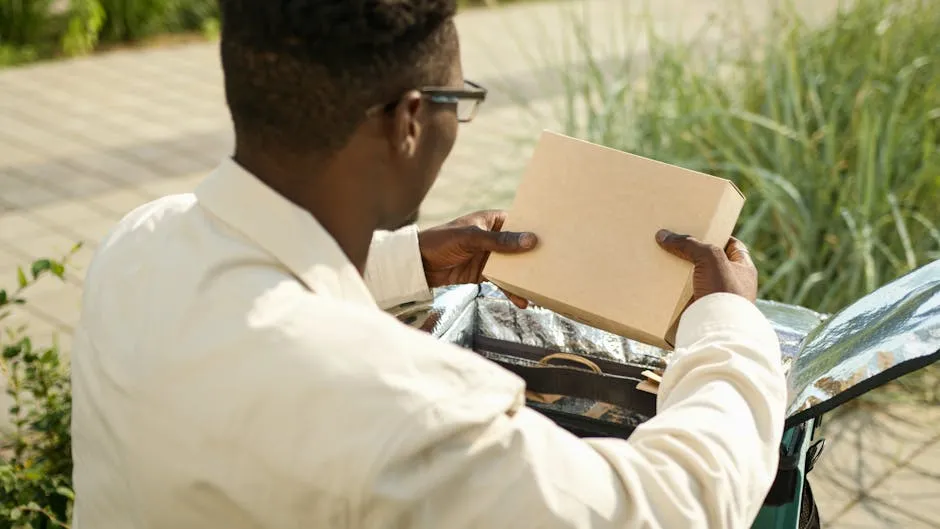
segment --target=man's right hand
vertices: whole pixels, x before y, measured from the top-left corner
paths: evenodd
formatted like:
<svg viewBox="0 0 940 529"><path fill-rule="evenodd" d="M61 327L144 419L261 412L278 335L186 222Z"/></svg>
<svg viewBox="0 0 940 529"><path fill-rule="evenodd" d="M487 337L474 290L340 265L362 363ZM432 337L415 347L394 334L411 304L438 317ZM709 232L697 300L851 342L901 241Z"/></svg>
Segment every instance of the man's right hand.
<svg viewBox="0 0 940 529"><path fill-rule="evenodd" d="M718 293L729 293L741 296L753 302L757 299L758 274L745 245L733 237L724 249L701 242L689 236L679 235L666 230L661 230L656 235L656 240L663 249L676 256L694 264L693 283L693 302L708 295Z"/></svg>

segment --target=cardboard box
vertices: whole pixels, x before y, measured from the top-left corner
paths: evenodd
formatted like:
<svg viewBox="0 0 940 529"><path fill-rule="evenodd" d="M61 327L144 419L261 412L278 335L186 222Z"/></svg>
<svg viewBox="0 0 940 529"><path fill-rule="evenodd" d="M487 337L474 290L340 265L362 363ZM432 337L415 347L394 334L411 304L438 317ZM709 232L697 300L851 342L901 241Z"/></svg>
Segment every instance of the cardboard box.
<svg viewBox="0 0 940 529"><path fill-rule="evenodd" d="M672 349L679 317L690 300L692 265L663 251L654 240L658 230L665 228L722 247L728 242L744 203L744 195L729 181L546 131L542 134L533 157L523 177L503 230L535 232L540 238L539 248L523 255L491 255L483 272L485 279L540 306L589 325L648 344Z"/></svg>

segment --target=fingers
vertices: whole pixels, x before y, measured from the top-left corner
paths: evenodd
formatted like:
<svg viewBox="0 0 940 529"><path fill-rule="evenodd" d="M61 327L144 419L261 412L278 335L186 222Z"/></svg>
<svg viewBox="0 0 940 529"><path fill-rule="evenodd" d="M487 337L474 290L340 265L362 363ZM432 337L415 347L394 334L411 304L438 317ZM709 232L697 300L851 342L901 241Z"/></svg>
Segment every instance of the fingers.
<svg viewBox="0 0 940 529"><path fill-rule="evenodd" d="M526 309L529 304L528 300L519 296L513 294L501 288L499 290L517 307L521 309Z"/></svg>
<svg viewBox="0 0 940 529"><path fill-rule="evenodd" d="M668 252L686 261L693 262L700 260L714 253L714 248L689 236L676 234L667 230L660 230L656 235L656 240L661 247Z"/></svg>
<svg viewBox="0 0 940 529"><path fill-rule="evenodd" d="M500 210L486 210L481 213L486 225L482 227L491 231L498 232L502 231L502 227L507 219L507 212Z"/></svg>
<svg viewBox="0 0 940 529"><path fill-rule="evenodd" d="M753 267L754 265L748 249L746 245L736 238L732 237L726 247L725 251L730 261Z"/></svg>
<svg viewBox="0 0 940 529"><path fill-rule="evenodd" d="M475 226L485 230L500 231L507 217L507 213L502 210L492 210L484 210L478 211L464 215L455 219L446 225L453 227L470 227Z"/></svg>
<svg viewBox="0 0 940 529"><path fill-rule="evenodd" d="M528 306L528 300L505 291L501 289L508 299L517 307L521 309L526 309Z"/></svg>
<svg viewBox="0 0 940 529"><path fill-rule="evenodd" d="M526 232L502 232L485 230L477 228L470 228L467 233L467 244L470 250L503 253L519 253L528 251L533 249L538 245L538 240L534 233Z"/></svg>

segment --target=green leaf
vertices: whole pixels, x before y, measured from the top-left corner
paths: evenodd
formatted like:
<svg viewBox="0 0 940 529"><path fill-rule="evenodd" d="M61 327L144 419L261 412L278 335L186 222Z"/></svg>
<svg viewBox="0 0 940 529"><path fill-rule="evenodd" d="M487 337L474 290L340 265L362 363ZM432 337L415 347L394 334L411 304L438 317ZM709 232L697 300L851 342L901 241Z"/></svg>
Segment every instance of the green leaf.
<svg viewBox="0 0 940 529"><path fill-rule="evenodd" d="M9 516L9 520L14 521L15 521L19 520L22 516L22 510L18 508L15 508L10 511Z"/></svg>
<svg viewBox="0 0 940 529"><path fill-rule="evenodd" d="M50 270L54 275L60 279L64 279L65 266L61 263L56 261L52 261L50 265Z"/></svg>
<svg viewBox="0 0 940 529"><path fill-rule="evenodd" d="M2 355L4 359L12 359L19 355L21 351L19 345L11 345L4 347L3 351L3 355Z"/></svg>
<svg viewBox="0 0 940 529"><path fill-rule="evenodd" d="M33 279L37 279L43 272L48 271L52 268L52 261L48 259L42 259L34 262L31 270Z"/></svg>
<svg viewBox="0 0 940 529"><path fill-rule="evenodd" d="M41 360L45 363L49 363L57 359L57 352L55 348L49 348L42 353Z"/></svg>
<svg viewBox="0 0 940 529"><path fill-rule="evenodd" d="M0 289L0 305L4 305L8 303L8 295L6 291L7 290Z"/></svg>
<svg viewBox="0 0 940 529"><path fill-rule="evenodd" d="M22 267L18 267L17 271L17 275L18 283L19 287L22 288L26 287L28 283L27 277Z"/></svg>
<svg viewBox="0 0 940 529"><path fill-rule="evenodd" d="M61 495L73 501L75 497L73 492L70 488L60 486L60 487L56 488L56 492Z"/></svg>

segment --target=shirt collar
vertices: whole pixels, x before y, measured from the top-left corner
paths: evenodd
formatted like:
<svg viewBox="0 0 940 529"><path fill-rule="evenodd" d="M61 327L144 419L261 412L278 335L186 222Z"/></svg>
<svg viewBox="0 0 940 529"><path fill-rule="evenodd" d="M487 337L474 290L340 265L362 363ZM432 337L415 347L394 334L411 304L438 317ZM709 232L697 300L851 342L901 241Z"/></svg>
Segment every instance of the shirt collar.
<svg viewBox="0 0 940 529"><path fill-rule="evenodd" d="M320 295L331 296L374 307L374 301L357 269L348 259L335 240L311 214L289 201L231 159L227 158L198 185L194 192L199 205L262 248L290 270L306 287Z"/></svg>

